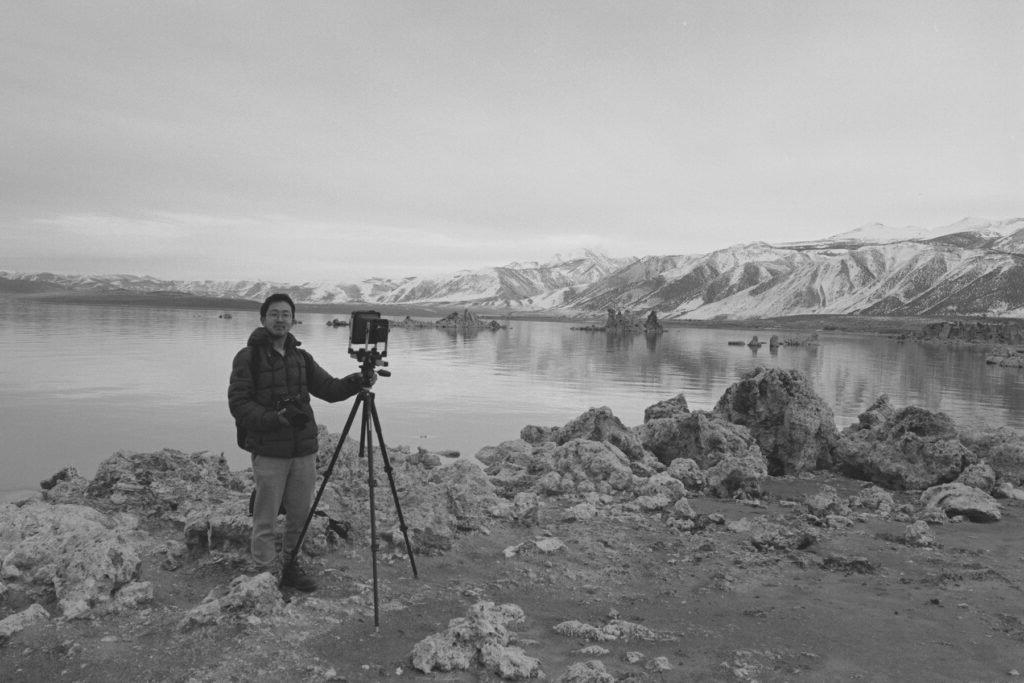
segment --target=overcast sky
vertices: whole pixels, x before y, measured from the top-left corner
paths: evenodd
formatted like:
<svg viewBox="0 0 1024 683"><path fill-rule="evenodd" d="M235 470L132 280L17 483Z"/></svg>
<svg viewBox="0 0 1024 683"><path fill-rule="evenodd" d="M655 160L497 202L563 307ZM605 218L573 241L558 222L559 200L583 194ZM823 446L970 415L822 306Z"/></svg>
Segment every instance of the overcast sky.
<svg viewBox="0 0 1024 683"><path fill-rule="evenodd" d="M969 216L1000 219L1024 215L1024 6L1016 0L599 2L595 0L350 2L53 2L0 0L0 270L148 274L170 278L348 282L367 277L448 272L595 248L614 256L700 253L751 240L779 242L828 236L870 223L939 227Z"/></svg>

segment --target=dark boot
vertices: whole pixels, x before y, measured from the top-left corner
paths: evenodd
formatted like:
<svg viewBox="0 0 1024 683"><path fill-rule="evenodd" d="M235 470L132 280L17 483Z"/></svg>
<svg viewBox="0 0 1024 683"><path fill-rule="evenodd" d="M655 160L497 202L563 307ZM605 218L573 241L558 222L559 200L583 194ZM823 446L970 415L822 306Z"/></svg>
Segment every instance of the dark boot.
<svg viewBox="0 0 1024 683"><path fill-rule="evenodd" d="M318 586L315 580L300 567L298 561L285 564L283 569L280 583L281 587L289 587L304 592L311 592L316 590Z"/></svg>

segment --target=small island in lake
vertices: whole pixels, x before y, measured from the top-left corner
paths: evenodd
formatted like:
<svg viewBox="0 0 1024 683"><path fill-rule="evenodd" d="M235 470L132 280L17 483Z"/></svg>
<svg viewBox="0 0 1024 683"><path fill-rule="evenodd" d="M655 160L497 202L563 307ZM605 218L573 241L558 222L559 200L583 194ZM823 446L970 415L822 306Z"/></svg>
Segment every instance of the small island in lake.
<svg viewBox="0 0 1024 683"><path fill-rule="evenodd" d="M664 326L659 322L656 311L652 310L642 321L638 313L625 311L609 308L607 312L607 318L605 324L601 326L593 326L573 327L572 330L589 331L598 331L619 334L627 333L632 334L638 333L649 334L660 334L664 332Z"/></svg>

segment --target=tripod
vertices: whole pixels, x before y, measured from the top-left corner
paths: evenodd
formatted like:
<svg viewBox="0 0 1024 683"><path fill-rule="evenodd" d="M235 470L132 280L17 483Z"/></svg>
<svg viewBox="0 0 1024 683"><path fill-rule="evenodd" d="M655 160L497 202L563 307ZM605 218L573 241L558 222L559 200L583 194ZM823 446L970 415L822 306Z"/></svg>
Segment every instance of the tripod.
<svg viewBox="0 0 1024 683"><path fill-rule="evenodd" d="M391 463L387 453L375 403L375 395L371 388L375 365L379 363L386 365L376 348L365 348L351 353L361 362L361 373L363 377L363 385L355 400L329 464L289 560L289 565L295 562L310 523L333 471L341 451L358 412L362 408L360 425L359 458L366 457L368 476L370 531L370 543L372 559L374 622L375 629L379 629L379 605L376 519L375 500L375 483L373 456L373 436L376 432L384 467L389 483L397 515L414 577L418 578L415 560L397 492ZM386 370L379 370L381 376L389 376L390 372Z"/></svg>

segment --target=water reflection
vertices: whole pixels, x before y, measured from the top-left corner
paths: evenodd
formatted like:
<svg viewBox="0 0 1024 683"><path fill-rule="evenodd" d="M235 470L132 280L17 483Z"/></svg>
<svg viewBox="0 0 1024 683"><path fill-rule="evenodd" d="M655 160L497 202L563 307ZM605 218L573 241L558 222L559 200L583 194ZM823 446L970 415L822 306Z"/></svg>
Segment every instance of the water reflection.
<svg viewBox="0 0 1024 683"><path fill-rule="evenodd" d="M1021 371L984 365L984 355L973 349L896 342L878 337L823 333L819 342L765 349L729 345L727 340L765 334L765 330L722 330L670 327L661 335L613 335L571 329L570 324L512 321L506 330L469 330L392 327L389 342L390 377L377 383L378 408L389 444L455 449L472 456L480 447L515 438L526 424L561 425L592 406L608 405L628 426L641 423L646 406L682 392L692 409L711 409L730 384L759 365L800 370L835 412L837 425L844 427L884 392L896 406L917 405L947 412L962 424L1005 424L1024 429L1024 388ZM85 472L118 449L147 450L166 447L224 452L235 468L247 465L246 455L237 449L225 398L230 360L258 323L256 311L237 312L232 319L219 319L216 312L94 306L67 306L12 300L0 303L0 352L6 360L0 394L0 424L5 444L0 456L0 487L32 486L64 464L76 464ZM303 314L295 332L323 366L339 377L359 367L347 354L347 332L327 325L330 314ZM315 405L320 422L339 432L350 405Z"/></svg>

